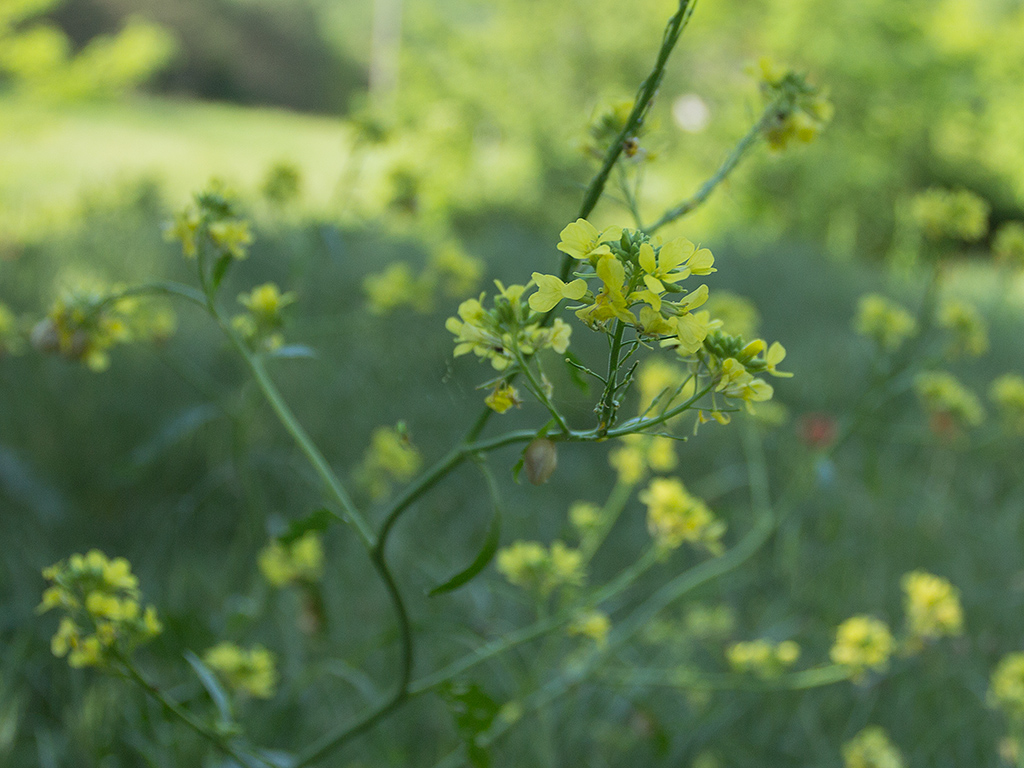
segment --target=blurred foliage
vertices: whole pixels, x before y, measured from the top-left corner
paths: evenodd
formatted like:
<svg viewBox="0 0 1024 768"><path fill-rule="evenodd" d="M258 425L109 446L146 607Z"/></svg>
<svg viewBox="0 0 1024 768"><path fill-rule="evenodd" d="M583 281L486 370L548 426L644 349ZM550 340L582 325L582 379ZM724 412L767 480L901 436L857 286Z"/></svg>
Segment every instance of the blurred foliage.
<svg viewBox="0 0 1024 768"><path fill-rule="evenodd" d="M92 158L69 137L4 170L38 185L40 157L50 156L52 178L67 185L62 165L98 160L104 183L162 157L157 181L94 190L75 211L0 240L0 452L0 541L17 543L0 549L0 765L213 765L205 744L121 682L55 665L47 644L55 622L36 618L44 566L94 546L129 558L166 627L143 657L180 700L213 710L217 688L181 664L184 652L257 642L277 654L278 694L233 713L272 747L293 748L357 712L393 674L391 619L378 586L365 586L365 554L337 526L323 533L324 581L271 589L254 563L320 503L317 485L215 331L185 308L172 339L114 353L111 368L96 376L62 359L26 354L25 333L66 286L91 279L126 283L187 274L159 229L168 216L164 198L215 167L236 176L258 221L253 253L227 280L228 297L274 282L296 300L284 315L288 354L272 361L273 375L327 457L368 500L402 478L382 472L382 455L432 463L462 431L480 397L466 368L452 364L444 322L459 300L444 280L467 275L463 253L486 256L487 276L512 282L555 262L554 233L572 216L593 166L587 126L635 92L671 4L662 0L536 2L441 0L405 3L398 91L370 93L341 125L165 102L77 116ZM643 214L652 218L714 171L761 107L747 66L765 54L807 70L836 103L836 116L816 145L756 159L685 227L693 239L713 240L721 271L710 283L726 323L785 340L793 372L764 423L772 487L788 506L778 533L750 565L664 612L616 660L619 666L728 669L727 648L760 637L773 648L799 637L802 659L826 659L837 626L855 612L898 622L901 576L920 569L943 575L963 598L963 635L912 660L895 657L889 677L805 692L720 691L599 679L532 715L491 751L496 765L840 766L842 743L852 755L901 750L909 767L1000 766L1001 723L985 702L989 675L1024 633L1024 486L1020 463L1024 303L1018 279L981 261L989 243L961 189L990 205L996 251L1009 266L1018 261L1024 193L1024 140L1019 100L1024 8L1012 1L723 0L699 5L629 172L645 176ZM328 111L342 108L369 57L370 4L71 0L51 17L74 35L68 44L34 21L43 2L4 4L31 24L0 26L0 56L25 84L99 82L109 93L139 81L141 67L86 68L120 50L113 41L86 44L136 10L174 32L181 53L161 83L175 92ZM489 528L490 508L479 478L467 467L404 521L391 545L419 628L433 639L419 648L417 671L431 670L530 619L529 607L494 571L452 594L420 599L473 557ZM423 697L332 760L338 765L435 765L480 724L516 718L516 697L542 682L553 647L537 641L436 696ZM911 314L928 302L913 265L936 262L951 287L942 315L960 353L977 351L987 329L988 357L958 356L937 395L918 403L913 383L862 419L853 412L879 373L877 350L852 328L861 295L878 294L860 313L864 331L899 349ZM598 499L611 481L604 447L567 445L551 483L539 489L497 479L507 503L503 541L573 539L567 509ZM749 502L738 432L707 424L698 443L678 444L683 480L737 531L748 524ZM641 505L634 500L591 569L595 581L620 571L648 538ZM365 301L367 278L400 261L410 281L432 281L431 301L415 309ZM922 237L921 200L966 213L940 243ZM687 564L681 554L609 609L612 627L636 600ZM863 263L902 249L914 252L894 281ZM554 644L594 642L602 635L600 619L590 617ZM572 419L591 418L566 379L555 382ZM840 425L856 419L857 430L833 453ZM24 131L43 133L51 119L34 112ZM624 206L606 201L597 218L621 218ZM965 427L949 422L950 401L970 416ZM87 92L77 84L48 91L61 98Z"/></svg>
<svg viewBox="0 0 1024 768"><path fill-rule="evenodd" d="M153 83L156 91L247 104L277 105L299 110L337 113L344 110L354 92L366 82L363 70L344 50L334 46L324 37L322 25L310 2L299 0L287 2L238 2L231 0L68 0L51 16L78 46L97 34L108 33L136 15L152 20L173 34L178 44L178 52Z"/></svg>
<svg viewBox="0 0 1024 768"><path fill-rule="evenodd" d="M73 50L71 40L59 29L37 18L52 6L59 5L60 0L9 0L0 11L0 89L49 100L70 100L120 95L149 78L167 62L174 49L173 39L161 28L133 18L115 35L102 35L83 40L80 50Z"/></svg>

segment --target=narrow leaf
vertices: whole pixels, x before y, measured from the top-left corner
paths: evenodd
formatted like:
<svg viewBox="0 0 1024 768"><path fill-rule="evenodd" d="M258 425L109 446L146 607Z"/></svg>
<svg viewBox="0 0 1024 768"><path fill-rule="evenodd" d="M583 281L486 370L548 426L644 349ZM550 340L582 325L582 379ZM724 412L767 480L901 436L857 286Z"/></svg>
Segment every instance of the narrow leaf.
<svg viewBox="0 0 1024 768"><path fill-rule="evenodd" d="M220 683L215 674L197 655L190 651L186 651L184 657L196 674L204 688L209 694L223 723L232 723L230 699L227 693Z"/></svg>
<svg viewBox="0 0 1024 768"><path fill-rule="evenodd" d="M213 289L216 290L220 285L232 261L232 257L229 253L220 256L216 262L212 271L211 280Z"/></svg>
<svg viewBox="0 0 1024 768"><path fill-rule="evenodd" d="M453 591L466 584L478 575L490 562L497 551L500 539L501 525L501 517L499 509L495 507L486 538L480 550L477 555L469 566L429 592L430 597Z"/></svg>

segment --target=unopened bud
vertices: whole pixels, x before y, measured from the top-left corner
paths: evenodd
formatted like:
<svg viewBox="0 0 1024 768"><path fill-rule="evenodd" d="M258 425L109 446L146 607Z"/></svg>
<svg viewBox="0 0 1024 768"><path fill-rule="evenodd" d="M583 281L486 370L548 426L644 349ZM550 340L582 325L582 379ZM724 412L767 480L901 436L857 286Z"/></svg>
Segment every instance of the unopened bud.
<svg viewBox="0 0 1024 768"><path fill-rule="evenodd" d="M533 484L538 485L546 483L557 467L557 449L555 443L545 438L537 438L530 443L524 453L523 459L525 472L529 481Z"/></svg>

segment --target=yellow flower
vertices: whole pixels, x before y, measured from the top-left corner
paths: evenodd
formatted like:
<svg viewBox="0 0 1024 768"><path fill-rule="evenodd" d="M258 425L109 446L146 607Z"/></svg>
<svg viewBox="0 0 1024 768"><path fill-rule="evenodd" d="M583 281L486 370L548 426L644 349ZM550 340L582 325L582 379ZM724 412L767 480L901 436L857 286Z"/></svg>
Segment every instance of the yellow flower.
<svg viewBox="0 0 1024 768"><path fill-rule="evenodd" d="M913 638L917 640L927 640L946 635L959 635L962 631L962 611L958 591L946 579L921 571L914 571L903 576L902 585L905 595L905 607L908 629Z"/></svg>
<svg viewBox="0 0 1024 768"><path fill-rule="evenodd" d="M578 615L568 626L569 635L581 635L594 641L597 645L602 647L607 644L607 637L611 628L611 622L608 615L598 610L589 610Z"/></svg>
<svg viewBox="0 0 1024 768"><path fill-rule="evenodd" d="M538 289L536 293L531 295L528 303L532 310L539 312L547 312L555 307L562 299L579 300L584 296L587 290L587 283L582 279L576 279L567 284L556 276L534 272L531 277Z"/></svg>
<svg viewBox="0 0 1024 768"><path fill-rule="evenodd" d="M856 332L875 340L884 349L894 352L906 339L917 333L917 324L913 317L902 307L877 294L868 294L860 298L854 325Z"/></svg>
<svg viewBox="0 0 1024 768"><path fill-rule="evenodd" d="M504 413L514 406L520 406L522 401L516 388L502 381L495 388L485 399L485 404L494 411L500 414Z"/></svg>
<svg viewBox="0 0 1024 768"><path fill-rule="evenodd" d="M856 678L861 677L867 670L884 671L896 646L888 626L883 622L870 616L858 615L845 620L837 629L836 640L830 651L830 657L835 664L849 667Z"/></svg>
<svg viewBox="0 0 1024 768"><path fill-rule="evenodd" d="M600 256L612 253L606 242L619 239L622 232L621 228L613 226L599 232L589 221L581 218L565 227L560 234L560 242L557 247L561 251L577 259L588 259L592 260Z"/></svg>
<svg viewBox="0 0 1024 768"><path fill-rule="evenodd" d="M726 658L732 668L738 672L751 672L761 677L771 677L779 674L798 660L800 653L800 646L791 640L783 641L777 644L762 639L735 643L726 649Z"/></svg>
<svg viewBox="0 0 1024 768"><path fill-rule="evenodd" d="M693 354L699 350L708 334L715 326L715 321L711 320L710 314L706 311L702 311L695 313L687 313L677 317L675 331L676 339L662 345L674 346L678 354L685 357Z"/></svg>
<svg viewBox="0 0 1024 768"><path fill-rule="evenodd" d="M916 375L914 382L914 388L926 409L934 414L952 417L959 425L971 427L980 425L984 420L984 411L978 398L951 374L943 371L927 371Z"/></svg>
<svg viewBox="0 0 1024 768"><path fill-rule="evenodd" d="M44 591L42 601L37 610L41 613L58 607L65 612L57 631L51 639L51 649L57 657L67 656L68 663L74 667L106 665L114 654L128 654L137 646L158 634L162 629L152 605L143 609L138 600L137 578L131 573L130 565L122 558L109 559L100 550L91 550L84 555L77 554L42 571L44 578L53 584Z"/></svg>
<svg viewBox="0 0 1024 768"><path fill-rule="evenodd" d="M978 357L988 351L989 344L987 323L975 306L963 301L947 300L938 309L938 325L949 331L951 336L948 352L951 356L965 354Z"/></svg>
<svg viewBox="0 0 1024 768"><path fill-rule="evenodd" d="M273 283L266 283L252 289L249 293L240 295L237 300L250 311L254 316L265 321L276 321L279 317L282 310L295 301L295 294L291 292L282 294L277 285Z"/></svg>
<svg viewBox="0 0 1024 768"><path fill-rule="evenodd" d="M1000 413L1000 420L1006 429L1017 434L1024 434L1024 377L1016 374L1005 374L993 380L989 392L989 397L996 405Z"/></svg>
<svg viewBox="0 0 1024 768"><path fill-rule="evenodd" d="M648 508L647 522L650 532L660 547L674 549L686 542L704 547L714 554L721 553L721 539L725 531L725 524L716 519L704 502L688 493L680 481L676 479L656 478L638 497Z"/></svg>
<svg viewBox="0 0 1024 768"><path fill-rule="evenodd" d="M288 544L277 541L272 542L259 553L258 560L259 568L265 579L273 586L283 586L290 583L301 582L316 582L322 579L324 555L320 535L314 531L309 531Z"/></svg>
<svg viewBox="0 0 1024 768"><path fill-rule="evenodd" d="M549 549L538 543L518 541L498 552L496 559L496 568L511 584L535 591L544 598L557 588L581 585L584 579L582 555L578 550L568 548L562 541L554 541Z"/></svg>
<svg viewBox="0 0 1024 768"><path fill-rule="evenodd" d="M248 246L252 243L254 239L248 222L243 220L222 220L210 224L208 231L212 242L226 254L237 260L246 259Z"/></svg>
<svg viewBox="0 0 1024 768"><path fill-rule="evenodd" d="M203 661L212 670L231 688L237 692L257 698L272 698L277 682L277 675L274 655L258 644L246 650L230 642L222 642L203 653Z"/></svg>
<svg viewBox="0 0 1024 768"><path fill-rule="evenodd" d="M603 255L596 264L596 272L604 285L595 299L595 303L576 312L580 319L592 326L611 319L617 318L631 324L636 324L636 318L628 309L627 300L623 293L625 278L625 270L623 265L614 255Z"/></svg>
<svg viewBox="0 0 1024 768"><path fill-rule="evenodd" d="M872 726L861 731L843 746L842 750L844 761L844 768L904 768L905 763L900 752L890 741L882 727Z"/></svg>
<svg viewBox="0 0 1024 768"><path fill-rule="evenodd" d="M1017 652L1006 655L1000 661L991 675L987 699L990 706L1001 709L1010 719L1020 722L1024 720L1024 653Z"/></svg>

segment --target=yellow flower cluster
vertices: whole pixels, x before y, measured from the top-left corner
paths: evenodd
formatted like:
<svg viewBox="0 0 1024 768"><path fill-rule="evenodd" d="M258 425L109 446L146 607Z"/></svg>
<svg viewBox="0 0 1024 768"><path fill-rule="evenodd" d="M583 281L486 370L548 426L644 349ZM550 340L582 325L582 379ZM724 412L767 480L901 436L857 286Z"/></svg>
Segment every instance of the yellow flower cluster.
<svg viewBox="0 0 1024 768"><path fill-rule="evenodd" d="M637 434L630 434L622 438L614 449L609 452L609 463L616 471L620 482L630 484L638 483L650 469L656 472L668 472L674 469L677 463L674 441L672 438Z"/></svg>
<svg viewBox="0 0 1024 768"><path fill-rule="evenodd" d="M589 638L600 646L606 645L608 635L611 629L611 622L607 614L598 610L590 610L577 615L567 628L570 635L577 635Z"/></svg>
<svg viewBox="0 0 1024 768"><path fill-rule="evenodd" d="M917 333L917 322L903 307L877 294L867 294L860 298L854 323L856 332L874 340L885 350L894 351L907 339Z"/></svg>
<svg viewBox="0 0 1024 768"><path fill-rule="evenodd" d="M201 659L230 688L236 692L256 698L268 699L273 697L278 679L274 655L260 644L247 649L229 642L222 642L206 651Z"/></svg>
<svg viewBox="0 0 1024 768"><path fill-rule="evenodd" d="M40 352L58 354L70 360L84 363L93 371L104 371L110 364L109 350L116 345L139 340L162 341L173 333L175 322L174 314L164 307L141 303L136 299L128 297L117 298L118 287L105 288L94 285L80 285L67 290L56 300L46 317L37 323L31 333L32 346Z"/></svg>
<svg viewBox="0 0 1024 768"><path fill-rule="evenodd" d="M296 298L293 292L282 293L275 283L266 283L252 289L249 293L239 294L238 301L248 311L232 317L232 325L251 348L271 351L282 346L285 341L280 331L284 321L283 310L295 302Z"/></svg>
<svg viewBox="0 0 1024 768"><path fill-rule="evenodd" d="M955 636L962 632L963 617L958 590L946 579L921 571L915 571L903 575L902 584L905 595L905 608L908 629L912 642L916 643L944 636Z"/></svg>
<svg viewBox="0 0 1024 768"><path fill-rule="evenodd" d="M399 424L397 428L379 427L372 432L371 443L364 456L360 470L360 479L374 499L382 498L389 492L392 482L406 482L412 479L422 467L422 457L419 451L412 443L403 425Z"/></svg>
<svg viewBox="0 0 1024 768"><path fill-rule="evenodd" d="M1002 658L991 675L987 699L990 706L1002 710L1007 717L1018 722L1024 722L1024 653L1018 652L1007 655Z"/></svg>
<svg viewBox="0 0 1024 768"><path fill-rule="evenodd" d="M843 746L842 750L844 761L844 768L904 768L905 763L899 750L892 744L884 730L877 726L871 726L862 730Z"/></svg>
<svg viewBox="0 0 1024 768"><path fill-rule="evenodd" d="M716 519L705 503L688 492L680 481L674 478L655 478L639 496L640 501L647 506L648 512L647 516L648 528L657 545L666 550L679 548L684 542L703 547L713 554L719 554L722 550L721 539L726 529L725 523Z"/></svg>
<svg viewBox="0 0 1024 768"><path fill-rule="evenodd" d="M495 296L493 309L486 310L483 305L485 295L462 302L458 309L458 318L452 317L447 320L446 327L455 337L456 347L454 353L456 357L472 352L480 358L489 360L495 370L504 371L515 365L520 357L530 355L547 347L562 355L568 348L572 329L558 318L549 328L540 324L541 316L533 311L522 298L527 286L515 285L505 286L496 280L498 292Z"/></svg>
<svg viewBox="0 0 1024 768"><path fill-rule="evenodd" d="M738 642L731 645L726 649L726 658L731 668L737 672L749 672L761 677L776 676L796 663L800 655L800 646L795 642L790 640L774 643L764 639L758 639L753 641Z"/></svg>
<svg viewBox="0 0 1024 768"><path fill-rule="evenodd" d="M364 279L363 286L371 312L379 315L386 314L402 306L408 306L421 313L432 310L437 292L449 297L463 296L477 287L484 270L482 261L466 254L456 243L446 242L435 250L425 268L417 275L407 262L394 262L380 272L367 275Z"/></svg>
<svg viewBox="0 0 1024 768"><path fill-rule="evenodd" d="M511 584L536 592L544 598L557 588L579 585L583 583L585 576L582 554L578 550L567 547L562 541L554 541L549 549L537 542L518 541L498 552L496 560L496 568Z"/></svg>
<svg viewBox="0 0 1024 768"><path fill-rule="evenodd" d="M1000 422L1010 431L1019 434L1024 434L1024 377L1017 374L1005 374L996 378L990 386L989 397L995 403L1000 415Z"/></svg>
<svg viewBox="0 0 1024 768"><path fill-rule="evenodd" d="M911 213L915 221L927 238L934 241L945 239L951 239L971 242L980 240L988 230L989 204L982 198L967 190L949 190L938 188L933 188L919 194L911 201Z"/></svg>
<svg viewBox="0 0 1024 768"><path fill-rule="evenodd" d="M52 584L44 591L38 611L44 612L58 607L65 613L51 642L51 650L57 658L66 656L71 667L100 666L108 664L159 634L162 626L152 606L142 607L139 601L138 579L132 574L130 564L123 558L108 559L100 550L92 550L84 555L77 554L43 570L43 577Z"/></svg>
<svg viewBox="0 0 1024 768"><path fill-rule="evenodd" d="M310 531L290 542L273 541L260 552L258 559L259 568L265 579L273 586L283 586L290 583L319 581L323 573L324 554L320 536L314 531Z"/></svg>
<svg viewBox="0 0 1024 768"><path fill-rule="evenodd" d="M890 658L895 648L895 642L888 626L882 621L870 616L858 615L845 620L837 629L836 640L830 651L830 657L835 664L849 667L855 679L863 676L867 670L882 671L886 669Z"/></svg>
<svg viewBox="0 0 1024 768"><path fill-rule="evenodd" d="M714 384L714 394L742 401L749 412L753 412L752 403L770 400L774 393L773 387L756 375L766 373L778 377L792 377L791 373L780 371L776 368L786 356L786 349L777 341L768 346L761 338L748 343L741 337L733 336L720 331L712 331L704 341L705 353L701 359ZM711 416L721 423L728 423L729 415L720 411L713 402ZM704 421L702 413L700 422Z"/></svg>
<svg viewBox="0 0 1024 768"><path fill-rule="evenodd" d="M945 301L939 308L937 320L939 326L949 331L951 336L948 351L951 356L967 355L980 356L989 350L988 326L985 320L975 306L962 301Z"/></svg>
<svg viewBox="0 0 1024 768"><path fill-rule="evenodd" d="M215 260L224 259L242 260L246 257L253 238L249 223L240 217L235 204L220 184L213 183L208 190L197 195L194 202L179 212L165 228L166 239L180 241L184 255L188 258L196 258L201 252Z"/></svg>
<svg viewBox="0 0 1024 768"><path fill-rule="evenodd" d="M1018 222L1009 222L1001 227L996 233L993 243L993 253L996 261L1018 270L1024 270L1024 223Z"/></svg>
<svg viewBox="0 0 1024 768"><path fill-rule="evenodd" d="M810 85L803 76L779 66L766 57L760 61L761 89L765 102L774 105L773 113L763 126L764 135L771 149L782 152L793 141L809 143L815 139L832 118L834 111L833 105L822 92Z"/></svg>
<svg viewBox="0 0 1024 768"><path fill-rule="evenodd" d="M955 425L961 427L972 427L980 425L984 419L984 411L978 398L951 374L943 371L928 371L916 375L914 383L915 391L926 409L935 416L945 419L952 419Z"/></svg>

